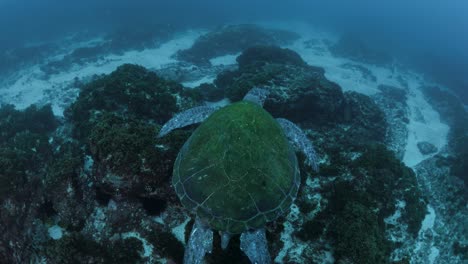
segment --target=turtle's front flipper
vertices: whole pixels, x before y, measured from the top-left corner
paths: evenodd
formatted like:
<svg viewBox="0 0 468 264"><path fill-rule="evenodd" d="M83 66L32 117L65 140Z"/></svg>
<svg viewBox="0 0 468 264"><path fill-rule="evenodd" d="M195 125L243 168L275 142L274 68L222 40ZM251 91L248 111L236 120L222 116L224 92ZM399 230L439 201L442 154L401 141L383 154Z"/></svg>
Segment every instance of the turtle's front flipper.
<svg viewBox="0 0 468 264"><path fill-rule="evenodd" d="M264 102L268 96L270 92L268 90L259 88L253 88L244 96L243 100L252 102L257 104L261 106L263 106Z"/></svg>
<svg viewBox="0 0 468 264"><path fill-rule="evenodd" d="M207 252L211 253L213 245L213 231L209 227L205 225L197 218L195 222L187 245L185 250L184 257L184 264L198 264L202 263L204 257Z"/></svg>
<svg viewBox="0 0 468 264"><path fill-rule="evenodd" d="M158 137L162 137L170 132L175 129L202 122L209 116L219 108L208 106L198 106L200 107L195 107L182 112L177 114L167 122L163 126L158 135Z"/></svg>
<svg viewBox="0 0 468 264"><path fill-rule="evenodd" d="M296 149L296 150L300 151L304 153L306 157L306 162L316 171L318 171L317 157L313 145L300 128L289 120L282 118L276 118L277 121L283 129L286 136L291 143Z"/></svg>
<svg viewBox="0 0 468 264"><path fill-rule="evenodd" d="M250 231L246 231L240 235L240 247L242 251L246 254L252 263L257 264L267 264L271 263L271 258L268 250L265 229L261 228L256 230Z"/></svg>

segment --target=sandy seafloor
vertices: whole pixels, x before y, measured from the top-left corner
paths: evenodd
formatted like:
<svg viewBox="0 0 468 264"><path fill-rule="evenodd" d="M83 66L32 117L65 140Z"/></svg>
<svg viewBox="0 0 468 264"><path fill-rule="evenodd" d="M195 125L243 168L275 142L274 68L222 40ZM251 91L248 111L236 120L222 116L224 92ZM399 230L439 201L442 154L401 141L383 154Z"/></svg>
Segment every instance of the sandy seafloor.
<svg viewBox="0 0 468 264"><path fill-rule="evenodd" d="M409 136L405 139L406 145L403 161L406 165L413 168L422 161L438 153L423 156L416 146L417 142L426 141L434 145L438 150L442 150L447 143L447 138L450 127L441 122L439 115L425 99L420 89L423 85L436 85L426 81L423 75L399 65L380 67L361 62L333 56L328 50L326 44L321 41L316 41L311 45L306 41L313 39L336 41L338 37L333 34L314 29L306 25L300 24L260 23L264 26L285 29L299 33L302 37L291 45L285 47L295 50L308 64L325 68L325 76L330 80L340 85L343 91L352 90L368 95L373 95L380 92L377 87L381 84L399 86L402 78L408 85L409 95L407 101L410 113L410 121L407 127ZM132 63L141 65L152 70L161 69L177 62L172 56L177 50L189 48L198 36L207 31L202 29L194 29L179 33L172 39L155 48L148 48L140 51L132 50L127 51L120 55L110 55L96 62L77 66L66 72L52 75L46 78L39 65L24 68L0 82L0 104L13 104L19 109L25 108L32 104L42 104L51 103L55 114L59 116L63 116L63 110L77 97L79 89L73 85L75 78L84 79L95 74L108 74L124 63ZM432 205L428 204L428 213L425 218L417 242L412 249L415 256L425 256L424 259L412 259L413 263L438 263L439 250L432 240L427 240L424 235L429 231L436 236L441 234L434 227L438 221L442 221ZM291 232L286 225L282 235L285 246L276 259L279 263L286 252L301 251L300 245L292 245L287 242ZM365 66L378 78L376 82L364 78L360 72L354 69L341 67L347 63ZM236 55L227 55L210 60L213 65L236 65ZM185 87L194 87L205 82L212 82L216 76L208 75L194 81L182 83ZM100 42L99 38L72 45L76 47L87 46L91 41ZM398 219L398 210L392 217ZM54 59L67 54L54 55ZM74 49L70 47L63 49L70 51ZM445 224L438 222L439 227ZM398 204L397 208L405 205Z"/></svg>

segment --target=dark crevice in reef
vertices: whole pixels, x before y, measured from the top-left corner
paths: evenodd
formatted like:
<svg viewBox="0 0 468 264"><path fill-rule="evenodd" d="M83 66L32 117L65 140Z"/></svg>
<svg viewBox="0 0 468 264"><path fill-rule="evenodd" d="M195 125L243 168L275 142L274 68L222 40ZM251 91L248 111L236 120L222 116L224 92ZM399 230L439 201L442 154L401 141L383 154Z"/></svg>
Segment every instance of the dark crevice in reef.
<svg viewBox="0 0 468 264"><path fill-rule="evenodd" d="M157 197L140 197L139 200L147 213L152 216L157 216L161 214L167 207L167 201L164 199Z"/></svg>
<svg viewBox="0 0 468 264"><path fill-rule="evenodd" d="M96 201L102 206L107 206L112 197L112 194L108 191L106 191L104 187L99 186L95 188L95 193Z"/></svg>

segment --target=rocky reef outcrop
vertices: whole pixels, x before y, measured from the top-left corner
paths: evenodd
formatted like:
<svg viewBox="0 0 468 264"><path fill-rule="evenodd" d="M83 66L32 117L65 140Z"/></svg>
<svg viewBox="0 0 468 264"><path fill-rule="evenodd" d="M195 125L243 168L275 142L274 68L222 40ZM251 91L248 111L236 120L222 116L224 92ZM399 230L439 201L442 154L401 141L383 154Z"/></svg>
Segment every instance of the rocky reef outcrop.
<svg viewBox="0 0 468 264"><path fill-rule="evenodd" d="M178 59L200 65L209 65L212 58L229 54L235 54L241 52L245 49L255 45L283 45L291 42L299 38L298 34L287 31L281 30L266 29L252 24L243 24L239 25L234 25L226 26L210 32L199 37L192 46L191 48L179 51L176 55Z"/></svg>
<svg viewBox="0 0 468 264"><path fill-rule="evenodd" d="M238 58L239 69L220 72L215 82L190 90L175 82L167 80L140 66L122 65L110 74L96 77L81 88L79 98L66 110L64 119L56 120L48 106L42 108L32 107L23 112L7 106L0 109L0 198L2 209L0 216L0 257L11 262L39 261L69 263L82 262L105 263L181 263L184 246L193 223L175 195L170 183L173 163L180 148L192 132L194 127L187 127L161 139L155 137L163 123L179 111L202 104L206 98L240 100L251 87L260 86L272 92L264 107L275 117L285 117L297 122L312 141L320 158L320 169L318 173L303 164L301 168L302 182L298 197L288 214L267 226L270 251L278 263L302 263L321 262L330 258L343 263L387 263L393 249L399 246L388 237L387 232L394 224L385 220L398 210L407 233L413 236L418 233L426 211L426 202L419 189L414 172L400 162L393 152L385 146L389 130L388 115L375 99L355 92L343 92L339 86L325 78L324 69L306 64L296 52L274 46L256 46L245 50ZM247 263L248 259L239 250L239 240L235 236L225 252L219 247L220 235L215 235L215 249L206 259L207 263ZM391 91L389 96L401 96L400 91ZM406 206L398 207L398 201L404 201Z"/></svg>
<svg viewBox="0 0 468 264"><path fill-rule="evenodd" d="M381 92L373 96L371 96L384 114L388 124L388 129L385 138L385 143L388 148L395 152L397 156L400 160L403 159L408 136L407 126L409 122L409 109L407 103L407 92L406 88L402 88L386 85L381 85L378 87Z"/></svg>

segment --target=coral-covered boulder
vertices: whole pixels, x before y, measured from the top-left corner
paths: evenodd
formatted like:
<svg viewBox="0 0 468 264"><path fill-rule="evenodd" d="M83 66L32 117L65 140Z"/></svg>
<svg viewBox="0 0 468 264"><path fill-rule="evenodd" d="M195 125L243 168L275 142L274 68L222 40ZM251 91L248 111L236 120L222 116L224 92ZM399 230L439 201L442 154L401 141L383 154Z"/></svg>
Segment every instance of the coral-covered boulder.
<svg viewBox="0 0 468 264"><path fill-rule="evenodd" d="M238 62L239 67L243 68L246 67L251 67L260 66L269 63L275 63L292 65L303 66L307 65L303 59L295 52L289 49L284 49L277 46L270 46L260 45L258 46L253 46L243 51L241 55L237 57L236 61Z"/></svg>
<svg viewBox="0 0 468 264"><path fill-rule="evenodd" d="M199 37L192 46L191 48L179 51L176 55L178 59L201 65L210 65L210 59L220 56L231 54L235 54L255 45L282 45L290 43L300 37L296 34L288 31L267 29L255 25L245 24L240 25L230 25L208 33Z"/></svg>
<svg viewBox="0 0 468 264"><path fill-rule="evenodd" d="M260 86L268 89L271 93L265 104L265 108L275 116L285 117L296 122L302 122L306 120L312 120L316 124L331 122L342 118L342 112L341 108L344 101L344 97L340 87L336 84L326 79L322 68L307 65L298 54L291 50L268 46L256 46L246 50L238 57L239 67L238 71L226 71L218 75L215 83L218 88L224 89L227 97L234 102L241 99L251 87Z"/></svg>
<svg viewBox="0 0 468 264"><path fill-rule="evenodd" d="M187 133L179 131L164 139L157 139L155 136L159 130L159 126L146 123L137 119L120 117L114 114L107 113L96 120L96 124L92 127L89 139L89 148L94 161L94 178L103 191L107 192L111 195L118 194L129 194L135 196L144 196L152 193L164 198L167 194L169 178L172 174L172 165L177 155L178 150L188 137Z"/></svg>
<svg viewBox="0 0 468 264"><path fill-rule="evenodd" d="M343 106L344 116L344 123L347 128L347 135L349 140L355 143L366 144L370 142L383 142L385 138L387 129L387 124L384 113L382 111L372 99L366 95L355 92L346 92L344 95L345 98Z"/></svg>
<svg viewBox="0 0 468 264"><path fill-rule="evenodd" d="M198 97L193 91L184 89L180 84L160 78L154 73L140 66L129 64L124 64L108 75L98 77L86 85L80 93L78 98L65 112L66 117L72 122L74 135L78 139L88 136L91 128L95 119L99 117L103 112L112 112L119 115L133 117L158 123L162 123L171 117L174 113L187 106L192 106L196 101Z"/></svg>

